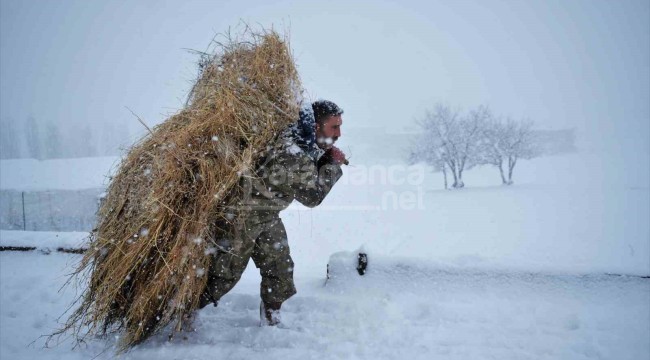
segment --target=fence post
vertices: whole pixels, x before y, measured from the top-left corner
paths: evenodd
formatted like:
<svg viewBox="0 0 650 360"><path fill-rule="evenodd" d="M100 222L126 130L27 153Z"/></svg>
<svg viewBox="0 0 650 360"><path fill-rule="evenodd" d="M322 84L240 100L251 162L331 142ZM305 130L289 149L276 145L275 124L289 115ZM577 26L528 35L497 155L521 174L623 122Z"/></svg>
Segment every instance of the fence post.
<svg viewBox="0 0 650 360"><path fill-rule="evenodd" d="M25 232L26 228L26 224L25 207L25 195L24 191L21 192L22 200L22 206L23 224L23 229Z"/></svg>

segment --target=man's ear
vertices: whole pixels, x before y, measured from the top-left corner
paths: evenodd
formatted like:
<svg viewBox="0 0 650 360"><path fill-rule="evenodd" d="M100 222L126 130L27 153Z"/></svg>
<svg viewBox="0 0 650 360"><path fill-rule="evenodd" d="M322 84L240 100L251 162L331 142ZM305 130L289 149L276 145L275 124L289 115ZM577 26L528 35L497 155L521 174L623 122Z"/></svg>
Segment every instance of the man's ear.
<svg viewBox="0 0 650 360"><path fill-rule="evenodd" d="M321 123L317 122L314 124L316 125L315 128L317 132L320 130L320 124Z"/></svg>

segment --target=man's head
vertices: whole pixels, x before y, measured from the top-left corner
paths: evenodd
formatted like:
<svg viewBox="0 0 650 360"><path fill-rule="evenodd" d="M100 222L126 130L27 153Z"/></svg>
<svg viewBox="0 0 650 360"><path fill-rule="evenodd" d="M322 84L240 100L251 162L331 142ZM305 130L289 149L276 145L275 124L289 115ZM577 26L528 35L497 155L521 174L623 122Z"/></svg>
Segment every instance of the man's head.
<svg viewBox="0 0 650 360"><path fill-rule="evenodd" d="M334 103L326 100L320 100L313 103L312 106L316 123L316 139L318 146L325 150L330 149L341 135L342 118L343 110Z"/></svg>

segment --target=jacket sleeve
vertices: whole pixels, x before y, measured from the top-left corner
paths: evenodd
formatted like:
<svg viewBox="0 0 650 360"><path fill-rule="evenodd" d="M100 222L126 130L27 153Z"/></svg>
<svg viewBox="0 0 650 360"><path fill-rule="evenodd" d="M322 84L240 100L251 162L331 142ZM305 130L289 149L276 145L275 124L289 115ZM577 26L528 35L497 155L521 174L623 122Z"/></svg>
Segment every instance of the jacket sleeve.
<svg viewBox="0 0 650 360"><path fill-rule="evenodd" d="M277 190L283 194L294 198L304 205L311 208L321 204L332 188L342 175L342 170L340 166L323 162L317 163L310 156L303 152L300 152L296 154L284 153L277 158L277 164L283 168L285 176L281 176L273 182Z"/></svg>

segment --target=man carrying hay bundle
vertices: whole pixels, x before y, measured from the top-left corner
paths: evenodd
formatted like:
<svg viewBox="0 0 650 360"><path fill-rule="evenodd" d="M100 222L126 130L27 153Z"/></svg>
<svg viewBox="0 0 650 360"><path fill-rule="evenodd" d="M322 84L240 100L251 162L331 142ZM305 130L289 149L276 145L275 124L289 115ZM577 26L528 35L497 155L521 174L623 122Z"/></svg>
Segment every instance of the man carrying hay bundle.
<svg viewBox="0 0 650 360"><path fill-rule="evenodd" d="M63 327L54 336L72 331L80 344L85 338L120 333L117 351L125 351L160 331L170 330L172 335L183 329L196 310L209 303L217 304L219 298L234 286L251 256L262 273L262 319L265 324L278 324L277 312L283 301L295 293L292 277L292 265L286 235L278 215L294 198L311 207L320 203L340 176L344 155L332 145L340 135L341 110L331 102L316 102L311 110L300 112L302 90L294 62L286 42L274 31L255 32L247 27L239 38L226 37L226 42L216 42L216 51L202 54L199 75L182 110L154 128L128 151L112 179L98 213L97 227L91 232L90 246L73 275L85 290L75 302L76 307Z"/></svg>
<svg viewBox="0 0 650 360"><path fill-rule="evenodd" d="M226 251L218 251L210 267L208 285L201 298L200 308L212 303L216 306L219 299L229 291L239 280L251 256L262 277L260 293L262 300L260 307L261 324L273 326L280 322L279 311L283 302L296 293L293 278L293 262L290 255L287 235L279 213L288 207L294 199L309 207L315 207L321 203L342 174L341 165L346 163L345 155L333 145L341 135L342 115L343 111L333 102L322 100L300 110L300 120L284 131L275 145L257 166L257 176L244 178L248 195L245 204L251 208L245 222L243 233L243 246L233 254L227 241L219 245Z"/></svg>

